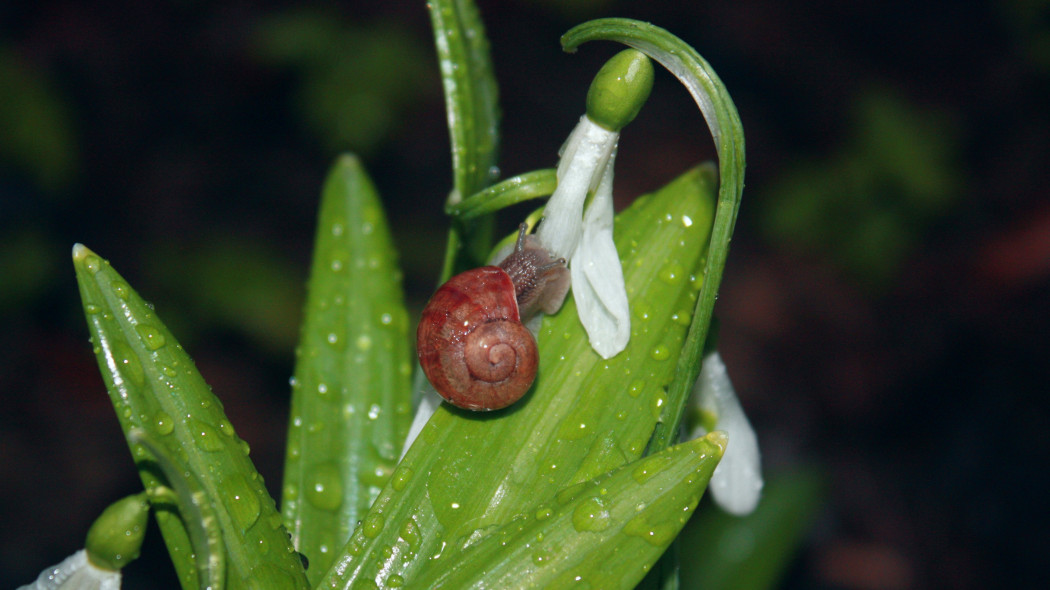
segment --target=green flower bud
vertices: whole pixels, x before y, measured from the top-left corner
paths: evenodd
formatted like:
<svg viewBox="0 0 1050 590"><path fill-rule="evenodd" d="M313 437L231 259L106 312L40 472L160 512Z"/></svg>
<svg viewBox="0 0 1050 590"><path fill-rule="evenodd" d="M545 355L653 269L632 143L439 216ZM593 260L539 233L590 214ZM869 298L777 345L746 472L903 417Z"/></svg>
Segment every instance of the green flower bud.
<svg viewBox="0 0 1050 590"><path fill-rule="evenodd" d="M110 570L117 571L138 557L144 537L149 508L144 492L121 499L107 507L91 526L88 532L85 544L89 561L97 567Z"/></svg>
<svg viewBox="0 0 1050 590"><path fill-rule="evenodd" d="M649 58L637 50L627 49L617 54L604 64L596 76L588 92L586 106L588 117L596 123L612 131L618 131L633 120L649 96L653 84L654 70Z"/></svg>

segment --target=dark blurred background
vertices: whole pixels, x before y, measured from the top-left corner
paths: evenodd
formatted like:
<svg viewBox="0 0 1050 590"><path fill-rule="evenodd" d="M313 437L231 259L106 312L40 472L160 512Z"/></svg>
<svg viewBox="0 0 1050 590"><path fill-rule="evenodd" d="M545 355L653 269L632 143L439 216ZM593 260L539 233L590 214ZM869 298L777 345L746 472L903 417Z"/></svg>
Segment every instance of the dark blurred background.
<svg viewBox="0 0 1050 590"><path fill-rule="evenodd" d="M625 16L658 23L694 45L719 73L736 102L747 132L748 184L720 300L721 350L759 435L770 474L806 467L822 474L826 496L782 582L784 588L874 589L1040 587L1046 582L1047 541L1037 515L1046 513L1046 430L1050 275L1050 110L1050 1L939 3L892 0L769 2L487 0L479 2L488 26L504 112L503 176L554 165L559 145L579 117L590 78L617 47L590 43L573 56L560 52L558 37L575 23L601 16ZM440 206L450 186L450 161L440 85L424 2L92 2L45 0L0 5L0 588L20 585L82 546L87 527L102 508L139 485L91 352L68 252L79 241L106 257L158 309L222 400L273 493L279 490L288 389L319 192L327 168L343 149L361 154L385 199L403 262L410 304L417 310L436 280L446 227ZM616 193L619 208L715 153L692 99L662 70L649 103L621 140ZM128 588L171 587L172 578L154 528L143 560L127 570ZM513 212L500 218L508 231L516 222Z"/></svg>

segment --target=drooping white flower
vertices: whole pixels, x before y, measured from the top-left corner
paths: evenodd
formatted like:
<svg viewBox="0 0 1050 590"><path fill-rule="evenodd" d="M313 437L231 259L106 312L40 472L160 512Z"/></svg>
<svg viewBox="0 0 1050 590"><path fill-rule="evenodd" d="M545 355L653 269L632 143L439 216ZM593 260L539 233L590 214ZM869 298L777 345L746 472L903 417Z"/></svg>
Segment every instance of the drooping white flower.
<svg viewBox="0 0 1050 590"><path fill-rule="evenodd" d="M584 115L569 137L563 149L558 168L558 184L544 211L544 219L536 233L538 240L555 256L565 258L569 265L573 294L581 321L588 335L592 348L604 358L610 358L625 349L630 336L630 317L623 273L613 239L613 204L612 199L613 169L619 133L606 128Z"/></svg>
<svg viewBox="0 0 1050 590"><path fill-rule="evenodd" d="M81 549L57 565L43 571L33 583L22 586L17 590L119 590L121 583L121 572L101 568L93 564L88 558L86 550Z"/></svg>
<svg viewBox="0 0 1050 590"><path fill-rule="evenodd" d="M714 351L704 359L700 374L693 389L689 403L703 414L714 419L713 430L725 431L728 436L727 448L710 481L709 488L716 503L729 513L740 516L750 514L758 504L764 483L761 472L761 460L756 434L745 414L727 374L725 365L718 353ZM688 434L687 439L694 439L707 433L709 429L697 424Z"/></svg>

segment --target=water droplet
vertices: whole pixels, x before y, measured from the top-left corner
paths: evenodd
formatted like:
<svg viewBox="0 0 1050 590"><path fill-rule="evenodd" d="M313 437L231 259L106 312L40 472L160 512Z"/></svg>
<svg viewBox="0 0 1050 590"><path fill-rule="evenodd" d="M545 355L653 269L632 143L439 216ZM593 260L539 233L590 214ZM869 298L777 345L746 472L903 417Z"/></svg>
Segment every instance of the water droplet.
<svg viewBox="0 0 1050 590"><path fill-rule="evenodd" d="M157 350L164 346L166 342L165 336L158 328L145 324L137 324L136 330L144 343L151 350Z"/></svg>
<svg viewBox="0 0 1050 590"><path fill-rule="evenodd" d="M651 351L650 355L653 359L658 361L667 360L670 356L670 348L663 344L657 344Z"/></svg>
<svg viewBox="0 0 1050 590"><path fill-rule="evenodd" d="M329 391L328 385L322 382L318 384L317 389L317 393L321 396L326 396Z"/></svg>
<svg viewBox="0 0 1050 590"><path fill-rule="evenodd" d="M664 392L660 392L658 395L654 396L651 400L651 404L650 408L652 412L653 417L659 419L662 412L662 406L667 402L666 396Z"/></svg>
<svg viewBox="0 0 1050 590"><path fill-rule="evenodd" d="M690 281L691 287L695 290L700 290L703 284L703 274L690 275ZM700 265L703 266L705 263L701 261Z"/></svg>
<svg viewBox="0 0 1050 590"><path fill-rule="evenodd" d="M549 507L543 506L536 510L535 517L539 522L545 520L549 518L553 515L553 510Z"/></svg>
<svg viewBox="0 0 1050 590"><path fill-rule="evenodd" d="M125 283L121 281L114 281L111 283L111 287L113 290L121 299L126 300L130 297L130 287Z"/></svg>
<svg viewBox="0 0 1050 590"><path fill-rule="evenodd" d="M360 481L364 484L378 488L383 486L391 476L392 467L388 464L382 461L370 465L366 462L359 471Z"/></svg>
<svg viewBox="0 0 1050 590"><path fill-rule="evenodd" d="M641 320L645 321L649 320L652 315L652 308L648 303L642 302L637 302L632 305L632 307L636 317Z"/></svg>
<svg viewBox="0 0 1050 590"><path fill-rule="evenodd" d="M403 577L397 574L393 574L387 578L385 586L392 588L398 588L403 586L405 582Z"/></svg>
<svg viewBox="0 0 1050 590"><path fill-rule="evenodd" d="M384 325L390 325L393 320L392 314L388 313L383 313L380 317L380 323Z"/></svg>
<svg viewBox="0 0 1050 590"><path fill-rule="evenodd" d="M340 343L339 335L334 332L330 332L326 338L328 344L335 346Z"/></svg>
<svg viewBox="0 0 1050 590"><path fill-rule="evenodd" d="M672 262L660 269L658 276L665 283L673 285L679 283L686 278L686 270L682 265Z"/></svg>
<svg viewBox="0 0 1050 590"><path fill-rule="evenodd" d="M145 385L145 376L143 368L139 360L126 345L118 341L113 341L111 351L119 372L136 385L141 386Z"/></svg>
<svg viewBox="0 0 1050 590"><path fill-rule="evenodd" d="M671 456L663 455L655 455L646 459L633 469L632 475L635 481L640 484L644 483L656 475L670 464L672 460Z"/></svg>
<svg viewBox="0 0 1050 590"><path fill-rule="evenodd" d="M366 221L361 224L361 231L363 235L367 235L371 234L374 230L374 225L370 222Z"/></svg>
<svg viewBox="0 0 1050 590"><path fill-rule="evenodd" d="M626 535L642 538L650 544L654 546L667 546L674 538L678 529L674 522L656 523L656 524L648 522L643 513L633 518L624 526L623 531Z"/></svg>
<svg viewBox="0 0 1050 590"><path fill-rule="evenodd" d="M343 224L336 223L331 226L331 233L334 237L338 237L342 235L344 230Z"/></svg>
<svg viewBox="0 0 1050 590"><path fill-rule="evenodd" d="M102 310L99 306L92 304L86 304L85 307L85 311L89 314L97 314Z"/></svg>
<svg viewBox="0 0 1050 590"><path fill-rule="evenodd" d="M686 215L682 215L682 221L683 227L689 228L693 225L693 221L690 216Z"/></svg>
<svg viewBox="0 0 1050 590"><path fill-rule="evenodd" d="M243 477L239 475L232 475L225 483L225 488L227 492L227 508L236 523L245 531L256 522L260 514L260 502L257 494Z"/></svg>
<svg viewBox="0 0 1050 590"><path fill-rule="evenodd" d="M97 273L101 269L102 263L101 259L94 255L88 255L85 259L85 267L92 273Z"/></svg>
<svg viewBox="0 0 1050 590"><path fill-rule="evenodd" d="M368 416L369 420L374 420L378 418L381 412L381 406L377 403L371 405L369 409Z"/></svg>
<svg viewBox="0 0 1050 590"><path fill-rule="evenodd" d="M533 554L533 560L534 564L541 566L551 562L553 555L550 551L538 551Z"/></svg>
<svg viewBox="0 0 1050 590"><path fill-rule="evenodd" d="M385 524L385 519L380 513L371 513L363 520L361 527L362 532L366 538L374 538L378 536L382 530Z"/></svg>
<svg viewBox="0 0 1050 590"><path fill-rule="evenodd" d="M606 529L610 525L611 519L610 513L602 500L596 497L590 497L580 503L574 511L572 520L574 528L578 531L583 532L598 532Z"/></svg>
<svg viewBox="0 0 1050 590"><path fill-rule="evenodd" d="M676 323L683 326L690 326L692 316L691 311L684 309L678 311L672 316L672 320Z"/></svg>
<svg viewBox="0 0 1050 590"><path fill-rule="evenodd" d="M413 517L409 517L403 524L399 532L400 537L413 549L417 549L419 547L421 539L418 525Z"/></svg>
<svg viewBox="0 0 1050 590"><path fill-rule="evenodd" d="M233 437L235 433L234 429L232 425L226 417L222 417L218 422L219 431L223 434L228 437Z"/></svg>
<svg viewBox="0 0 1050 590"><path fill-rule="evenodd" d="M640 380L633 380L629 386L628 392L631 397L636 398L640 395L643 390L645 386L644 381Z"/></svg>
<svg viewBox="0 0 1050 590"><path fill-rule="evenodd" d="M321 510L335 511L340 507L343 501L343 487L339 469L335 464L326 462L318 464L308 468L305 479L307 483L305 493L307 501L312 505Z"/></svg>
<svg viewBox="0 0 1050 590"><path fill-rule="evenodd" d="M272 513L268 518L268 522L271 529L276 530L283 524L282 514L278 513Z"/></svg>
<svg viewBox="0 0 1050 590"><path fill-rule="evenodd" d="M162 435L170 434L174 428L174 423L172 417L163 411L158 411L154 417L154 424L158 433Z"/></svg>
<svg viewBox="0 0 1050 590"><path fill-rule="evenodd" d="M367 351L371 348L372 344L372 340L370 336L366 334L362 334L357 338L356 343L357 348L362 351Z"/></svg>
<svg viewBox="0 0 1050 590"><path fill-rule="evenodd" d="M197 445L203 450L211 452L216 452L223 449L222 441L219 439L217 431L211 426L198 420L192 420L190 424L191 432Z"/></svg>
<svg viewBox="0 0 1050 590"><path fill-rule="evenodd" d="M391 483L394 490L397 491L401 491L407 485L413 474L412 469L405 466L399 466L395 471L392 477Z"/></svg>

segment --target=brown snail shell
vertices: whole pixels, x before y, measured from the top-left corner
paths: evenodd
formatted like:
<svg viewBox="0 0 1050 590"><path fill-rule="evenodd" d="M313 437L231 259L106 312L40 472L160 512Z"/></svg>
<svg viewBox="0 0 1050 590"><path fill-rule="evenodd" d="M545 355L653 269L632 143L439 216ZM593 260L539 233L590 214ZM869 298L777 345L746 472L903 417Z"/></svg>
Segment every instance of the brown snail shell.
<svg viewBox="0 0 1050 590"><path fill-rule="evenodd" d="M522 229L514 252L498 266L484 266L456 275L438 289L424 309L417 332L417 351L424 373L440 395L455 406L472 410L494 410L506 407L523 397L534 381L538 365L538 350L535 337L521 322L540 310L549 312L557 311L568 289L569 276L563 259L554 259Z"/></svg>

